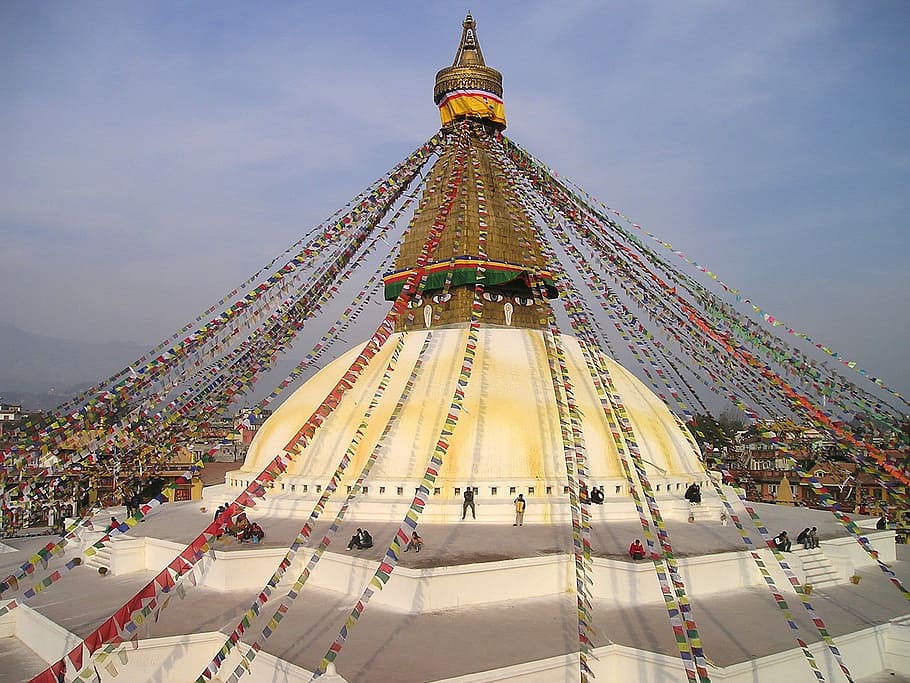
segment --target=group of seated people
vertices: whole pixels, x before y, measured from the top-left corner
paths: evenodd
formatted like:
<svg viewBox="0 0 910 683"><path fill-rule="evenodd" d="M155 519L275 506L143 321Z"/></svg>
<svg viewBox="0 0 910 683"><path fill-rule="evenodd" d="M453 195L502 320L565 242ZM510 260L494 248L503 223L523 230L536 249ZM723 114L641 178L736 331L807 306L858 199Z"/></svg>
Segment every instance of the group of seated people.
<svg viewBox="0 0 910 683"><path fill-rule="evenodd" d="M803 544L804 549L811 549L819 547L819 541L817 527L806 527L797 537L796 541ZM792 544L787 531L781 531L773 540L774 546L778 551L787 552L791 551Z"/></svg>
<svg viewBox="0 0 910 683"><path fill-rule="evenodd" d="M349 551L355 548L360 549L365 549L373 547L373 540L371 535L366 529L358 528L348 544L347 549ZM404 550L406 552L412 549L419 553L424 541L415 530L411 535L409 541Z"/></svg>
<svg viewBox="0 0 910 683"><path fill-rule="evenodd" d="M695 504L701 504L701 492L700 485L696 483L690 484L685 493L684 496L690 503Z"/></svg>
<svg viewBox="0 0 910 683"><path fill-rule="evenodd" d="M371 534L365 529L357 528L356 532L352 537L347 547L348 552L354 548L361 549L371 548L373 545L373 540Z"/></svg>
<svg viewBox="0 0 910 683"><path fill-rule="evenodd" d="M600 487L594 486L589 493L587 486L583 483L581 483L579 493L581 501L585 503L591 502L590 503L599 505L604 503L605 498L605 494L603 486Z"/></svg>
<svg viewBox="0 0 910 683"><path fill-rule="evenodd" d="M816 527L806 527L797 537L796 541L803 544L804 549L819 548L819 541Z"/></svg>
<svg viewBox="0 0 910 683"><path fill-rule="evenodd" d="M256 522L251 522L248 518L245 512L242 511L236 515L223 520L221 519L231 506L226 504L219 507L216 511L214 517L216 521L223 521L224 533L236 537L240 543L251 542L258 545L264 538L265 534L261 526Z"/></svg>

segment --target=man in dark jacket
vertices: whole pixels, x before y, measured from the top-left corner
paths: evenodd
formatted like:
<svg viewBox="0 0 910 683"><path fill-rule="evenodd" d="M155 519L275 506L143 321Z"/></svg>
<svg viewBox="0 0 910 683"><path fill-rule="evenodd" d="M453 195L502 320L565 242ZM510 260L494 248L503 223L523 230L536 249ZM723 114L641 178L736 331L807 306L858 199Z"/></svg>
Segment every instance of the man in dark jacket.
<svg viewBox="0 0 910 683"><path fill-rule="evenodd" d="M360 549L365 549L373 547L373 540L371 535L366 529L362 529L360 535Z"/></svg>
<svg viewBox="0 0 910 683"><path fill-rule="evenodd" d="M470 507L472 514L472 518L476 520L476 513L474 499L474 492L472 487L468 486L464 491L463 514L462 519L465 519L468 508Z"/></svg>

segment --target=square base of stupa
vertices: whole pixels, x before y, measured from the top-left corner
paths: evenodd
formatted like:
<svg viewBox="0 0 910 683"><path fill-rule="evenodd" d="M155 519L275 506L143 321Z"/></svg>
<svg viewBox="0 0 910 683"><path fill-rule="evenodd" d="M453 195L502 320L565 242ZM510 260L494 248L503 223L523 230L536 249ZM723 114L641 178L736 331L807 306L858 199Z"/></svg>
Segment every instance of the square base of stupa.
<svg viewBox="0 0 910 683"><path fill-rule="evenodd" d="M336 664L338 674L348 681L578 681L578 664L571 529L564 524L491 524L469 520L455 524L419 526L426 543L421 553L406 553L385 590L375 596L352 631ZM708 659L711 679L724 681L815 680L811 671L734 527L715 520L669 521L667 525ZM83 566L2 620L0 683L27 680L58 658L137 592L211 519L212 508L197 501L165 505L126 535L111 543L106 577L90 566ZM187 587L184 599L174 595L157 620L149 619L140 627L138 645L125 647L126 664L117 658L118 680L188 681L202 671L281 560L306 517L270 516L253 508L248 515L265 527L267 538L259 547L226 539L216 542L213 560L206 557L198 587ZM804 526L818 526L830 572L814 589L811 599L857 680L910 680L910 605L828 512L755 504L770 530L788 529L793 537ZM685 676L651 563L629 560L625 549L642 531L637 521L616 520L592 525L594 655L589 662L599 679L628 681L683 680ZM252 681L308 681L364 588L397 525L356 520L346 521L311 578L243 679ZM843 680L840 671L779 568L774 577L827 681ZM910 551L894 544L893 532L868 529L870 539L904 583L910 583ZM14 552L0 554L0 570L9 574L48 539L8 540ZM249 645L270 619L282 592L276 592L242 639ZM358 526L367 526L377 543L373 549L346 551L347 540ZM785 554L795 573L805 582L812 559L803 550ZM289 586L312 551L304 549L280 586ZM241 660L233 654L219 673L225 681ZM314 547L329 525L319 521L313 532ZM115 508L98 516L99 527L121 511ZM777 566L769 552L761 551L766 564ZM856 520L874 528L874 519ZM99 668L104 681L114 677Z"/></svg>

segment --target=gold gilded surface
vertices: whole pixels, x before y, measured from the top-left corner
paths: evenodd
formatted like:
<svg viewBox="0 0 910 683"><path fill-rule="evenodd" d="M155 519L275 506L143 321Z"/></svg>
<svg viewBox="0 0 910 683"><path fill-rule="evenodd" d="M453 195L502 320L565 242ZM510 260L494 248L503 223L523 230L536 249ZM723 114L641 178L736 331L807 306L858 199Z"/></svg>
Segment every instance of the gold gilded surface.
<svg viewBox="0 0 910 683"><path fill-rule="evenodd" d="M453 136L467 134L467 159L457 193L429 262L445 261L462 256L480 258L480 207L486 209L486 236L484 252L487 259L521 266L535 272L546 266L534 234L534 224L506 181L506 174L497 157L489 153L489 145L494 144L491 132L480 125L471 125L462 133L452 133L439 158L429 173L419 213L405 237L395 264L395 270L413 269L440 213L448 185L458 169L458 147ZM464 323L470 320L473 285L451 288L449 300L433 302L431 293L424 297L425 304L432 307L433 327ZM541 328L540 303L530 306L522 305L513 300L510 320L513 327ZM484 306L483 324L509 325L504 307L508 301L504 300ZM425 328L424 312L416 310L409 321L405 315L397 323L397 331ZM531 295L526 290L522 299ZM519 293L512 291L510 299ZM476 159L477 169L471 161Z"/></svg>
<svg viewBox="0 0 910 683"><path fill-rule="evenodd" d="M483 55L476 34L476 23L469 13L463 23L463 32L452 66L444 68L437 73L434 91L434 101L438 103L443 95L454 90L483 90L501 97L503 93L501 72L485 65Z"/></svg>

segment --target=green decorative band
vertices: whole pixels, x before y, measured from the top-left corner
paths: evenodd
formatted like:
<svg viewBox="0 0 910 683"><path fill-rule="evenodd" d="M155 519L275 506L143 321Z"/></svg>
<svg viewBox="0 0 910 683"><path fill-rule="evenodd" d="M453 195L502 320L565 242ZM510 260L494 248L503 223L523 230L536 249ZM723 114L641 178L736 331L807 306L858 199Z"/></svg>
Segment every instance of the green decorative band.
<svg viewBox="0 0 910 683"><path fill-rule="evenodd" d="M531 272L528 268L507 263L464 258L454 260L438 262L426 267L426 279L424 291L440 290L444 287L448 273L452 270L451 286L471 285L477 282L477 266L484 265L484 284L488 286L499 286L518 280L523 288L529 287L528 279ZM384 276L384 292L386 301L394 301L402 290L407 279L414 269L407 269ZM536 275L543 280L548 298L557 298L558 294L552 275L549 271L536 271Z"/></svg>

